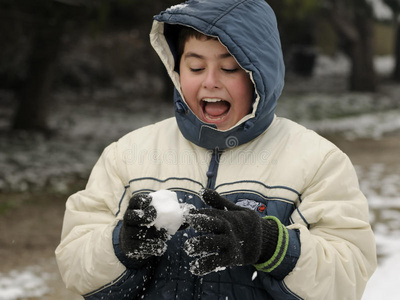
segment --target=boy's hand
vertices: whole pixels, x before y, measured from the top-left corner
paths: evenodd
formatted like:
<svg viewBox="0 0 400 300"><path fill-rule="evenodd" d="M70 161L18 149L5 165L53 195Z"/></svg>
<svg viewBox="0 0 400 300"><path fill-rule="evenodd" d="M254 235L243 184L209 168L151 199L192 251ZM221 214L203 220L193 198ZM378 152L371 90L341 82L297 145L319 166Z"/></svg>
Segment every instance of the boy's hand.
<svg viewBox="0 0 400 300"><path fill-rule="evenodd" d="M125 213L120 233L120 244L121 248L127 257L138 260L143 260L153 256L161 256L165 251L167 247L166 242L169 237L165 229L158 229L150 225L155 219L157 215L156 209L150 204L152 200L151 196L141 194L133 196L130 200L129 205Z"/></svg>
<svg viewBox="0 0 400 300"><path fill-rule="evenodd" d="M216 192L207 188L202 195L203 201L214 209L203 209L192 213L188 219L189 224L196 230L207 234L191 238L185 242L185 250L189 256L196 257L191 263L191 272L199 276L231 266L246 265L255 264L269 260L276 250L278 237L278 226L277 222L271 219L263 219L256 212L249 209L238 206L226 199L222 197Z"/></svg>

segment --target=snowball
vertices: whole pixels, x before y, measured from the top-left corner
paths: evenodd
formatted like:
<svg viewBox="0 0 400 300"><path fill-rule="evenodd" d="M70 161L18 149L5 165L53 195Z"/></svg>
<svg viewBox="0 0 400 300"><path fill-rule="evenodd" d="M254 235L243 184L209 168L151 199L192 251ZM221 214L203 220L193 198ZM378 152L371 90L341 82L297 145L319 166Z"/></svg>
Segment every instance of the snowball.
<svg viewBox="0 0 400 300"><path fill-rule="evenodd" d="M172 235L179 229L183 222L184 211L178 201L176 193L168 190L160 190L149 194L152 198L151 206L154 206L157 211L157 216L155 220L152 225L159 229L162 228L166 229L169 234Z"/></svg>

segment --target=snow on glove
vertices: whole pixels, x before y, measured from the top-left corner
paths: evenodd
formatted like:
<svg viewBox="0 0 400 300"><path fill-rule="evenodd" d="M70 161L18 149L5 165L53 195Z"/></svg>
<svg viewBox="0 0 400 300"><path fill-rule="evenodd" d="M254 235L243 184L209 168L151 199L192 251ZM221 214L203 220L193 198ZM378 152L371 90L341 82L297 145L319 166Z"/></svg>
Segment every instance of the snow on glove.
<svg viewBox="0 0 400 300"><path fill-rule="evenodd" d="M152 200L151 196L143 194L136 194L130 200L129 205L125 213L120 233L120 245L122 250L128 258L139 260L143 260L153 256L161 256L165 251L167 247L166 242L169 238L167 231L163 228L159 229L149 225L156 219L157 213L156 209L150 204Z"/></svg>
<svg viewBox="0 0 400 300"><path fill-rule="evenodd" d="M200 276L232 266L261 264L255 268L266 271L265 268L275 261L275 254L281 252L277 249L278 241L281 242L280 236L284 227L276 217L268 217L262 218L254 211L250 209L241 207L220 196L217 192L206 188L201 195L204 202L212 207L212 209L202 209L192 213L188 219L189 224L197 231L207 234L194 237L185 242L185 250L188 255L197 258L191 264L191 272L196 275Z"/></svg>

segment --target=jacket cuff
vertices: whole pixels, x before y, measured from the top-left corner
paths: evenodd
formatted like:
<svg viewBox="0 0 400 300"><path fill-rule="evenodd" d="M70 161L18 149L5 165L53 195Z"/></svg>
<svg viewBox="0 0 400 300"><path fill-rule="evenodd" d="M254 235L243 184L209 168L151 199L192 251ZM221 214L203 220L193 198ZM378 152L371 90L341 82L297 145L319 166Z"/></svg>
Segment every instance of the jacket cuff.
<svg viewBox="0 0 400 300"><path fill-rule="evenodd" d="M273 216L266 216L265 219L274 220L278 225L278 239L276 248L274 253L270 259L266 262L254 265L257 270L262 271L268 273L277 279L281 280L288 274L292 271L295 266L300 255L300 240L298 231L294 230L287 229L279 220L279 219Z"/></svg>

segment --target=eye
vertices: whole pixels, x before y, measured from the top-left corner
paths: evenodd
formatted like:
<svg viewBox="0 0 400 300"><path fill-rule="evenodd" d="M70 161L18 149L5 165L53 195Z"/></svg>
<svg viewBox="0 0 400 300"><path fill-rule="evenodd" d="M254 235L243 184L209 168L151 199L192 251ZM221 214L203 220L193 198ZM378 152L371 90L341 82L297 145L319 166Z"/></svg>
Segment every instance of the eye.
<svg viewBox="0 0 400 300"><path fill-rule="evenodd" d="M222 72L223 71L227 73L234 73L238 71L238 68L222 68Z"/></svg>
<svg viewBox="0 0 400 300"><path fill-rule="evenodd" d="M190 68L190 71L194 73L197 73L202 71L203 70L205 69L201 68Z"/></svg>

